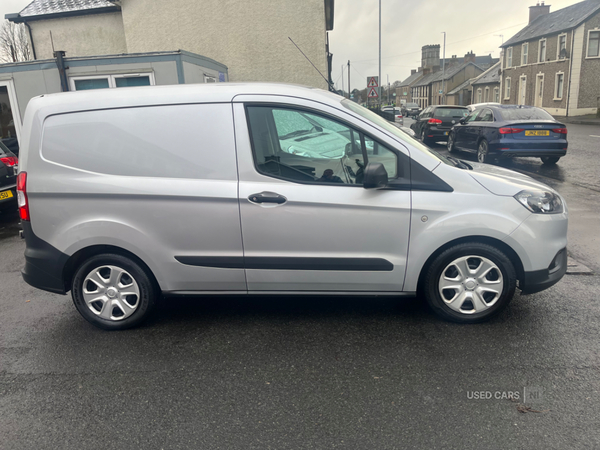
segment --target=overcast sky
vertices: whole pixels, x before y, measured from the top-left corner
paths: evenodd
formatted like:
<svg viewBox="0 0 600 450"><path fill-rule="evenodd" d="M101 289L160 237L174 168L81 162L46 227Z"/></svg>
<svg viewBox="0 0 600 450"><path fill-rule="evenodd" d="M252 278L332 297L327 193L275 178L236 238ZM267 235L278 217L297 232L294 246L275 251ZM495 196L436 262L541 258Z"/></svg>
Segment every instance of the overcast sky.
<svg viewBox="0 0 600 450"><path fill-rule="evenodd" d="M443 31L447 32L446 53L447 59L455 54L461 57L471 50L478 55L491 55L498 58L502 38L494 35L503 34L506 41L528 23L529 6L534 5L537 0L503 0L499 1L481 0L382 0L382 83L386 82L388 74L390 83L396 80L404 80L410 73L410 69L419 67L422 45L443 44ZM332 78L341 89L342 64L351 61L351 87L361 89L366 86L366 77L378 74L378 0L335 0L334 30L330 34L330 51L334 54ZM0 18L9 13L18 13L32 0L0 0ZM551 6L551 12L576 3L579 0L546 0ZM347 71L344 69L344 86L347 91Z"/></svg>

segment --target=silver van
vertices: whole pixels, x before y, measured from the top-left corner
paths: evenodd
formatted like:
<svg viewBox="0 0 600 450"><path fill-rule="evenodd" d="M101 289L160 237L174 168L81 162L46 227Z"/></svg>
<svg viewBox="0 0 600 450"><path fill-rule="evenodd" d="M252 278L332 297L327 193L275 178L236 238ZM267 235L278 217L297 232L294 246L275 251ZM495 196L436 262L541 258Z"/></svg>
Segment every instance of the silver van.
<svg viewBox="0 0 600 450"><path fill-rule="evenodd" d="M27 107L17 186L18 201L26 242L24 280L34 287L63 295L70 291L75 305L84 318L100 327L113 330L136 326L152 312L159 296L196 296L219 293L261 295L319 294L413 296L420 292L434 311L446 320L471 323L489 319L508 305L517 287L524 293L534 293L556 284L566 272L567 208L558 192L526 176L493 166L462 161L437 154L374 113L342 97L321 90L278 84L220 84L128 88L55 94L34 98Z"/></svg>

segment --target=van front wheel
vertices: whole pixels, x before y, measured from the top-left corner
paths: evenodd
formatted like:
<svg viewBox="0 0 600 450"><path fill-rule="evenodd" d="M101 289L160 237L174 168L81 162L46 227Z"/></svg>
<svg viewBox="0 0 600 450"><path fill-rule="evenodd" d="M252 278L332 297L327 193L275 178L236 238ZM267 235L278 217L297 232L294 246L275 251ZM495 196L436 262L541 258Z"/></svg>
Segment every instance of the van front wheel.
<svg viewBox="0 0 600 450"><path fill-rule="evenodd" d="M72 286L72 296L74 304L82 316L91 323L106 330L120 330L130 328L138 325L150 315L155 306L158 293L158 289L145 271L138 263L127 257L116 254L101 254L92 257L82 263L74 276Z"/></svg>
<svg viewBox="0 0 600 450"><path fill-rule="evenodd" d="M437 315L447 320L460 323L476 323L488 320L502 311L510 302L514 294L516 286L516 273L513 265L509 258L500 250L488 244L474 242L472 243L461 243L446 250L436 257L427 270L423 286L425 297L429 305Z"/></svg>

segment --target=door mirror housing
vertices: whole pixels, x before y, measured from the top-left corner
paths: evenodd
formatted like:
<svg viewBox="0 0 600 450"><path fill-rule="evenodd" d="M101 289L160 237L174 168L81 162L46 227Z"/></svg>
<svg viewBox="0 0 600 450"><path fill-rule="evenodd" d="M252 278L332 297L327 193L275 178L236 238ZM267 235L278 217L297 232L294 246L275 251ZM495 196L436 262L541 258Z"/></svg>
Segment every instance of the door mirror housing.
<svg viewBox="0 0 600 450"><path fill-rule="evenodd" d="M364 171L363 185L364 189L377 189L386 187L388 183L388 174L385 168L382 163L370 162L366 167Z"/></svg>
<svg viewBox="0 0 600 450"><path fill-rule="evenodd" d="M466 123L466 119L465 118L461 118L459 121L460 124L464 124Z"/></svg>

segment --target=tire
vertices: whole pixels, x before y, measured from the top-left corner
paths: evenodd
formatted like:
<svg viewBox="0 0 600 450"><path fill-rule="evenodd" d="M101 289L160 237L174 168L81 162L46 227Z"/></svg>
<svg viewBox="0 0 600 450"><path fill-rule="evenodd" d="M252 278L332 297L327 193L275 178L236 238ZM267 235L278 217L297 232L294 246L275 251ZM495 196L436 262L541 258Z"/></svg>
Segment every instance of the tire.
<svg viewBox="0 0 600 450"><path fill-rule="evenodd" d="M490 157L489 152L488 142L484 139L480 143L478 147L477 155L477 159L479 163L490 163L492 162L492 158Z"/></svg>
<svg viewBox="0 0 600 450"><path fill-rule="evenodd" d="M543 164L549 165L553 165L557 163L560 159L560 157L545 156L540 158L541 159Z"/></svg>
<svg viewBox="0 0 600 450"><path fill-rule="evenodd" d="M448 137L447 146L448 151L451 153L457 153L457 150L454 144L454 137L453 133L450 133Z"/></svg>
<svg viewBox="0 0 600 450"><path fill-rule="evenodd" d="M490 245L476 242L459 244L444 251L433 260L426 270L422 288L426 300L431 309L440 317L446 320L459 323L477 323L489 320L506 308L512 299L516 288L516 271L510 260L502 251ZM469 272L466 277L461 274L468 270ZM450 287L456 286L457 290Z"/></svg>
<svg viewBox="0 0 600 450"><path fill-rule="evenodd" d="M77 270L72 283L72 299L77 309L84 318L95 326L107 330L123 330L137 326L149 317L156 306L159 290L144 268L138 263L127 257L116 254L101 254L92 257L83 262Z"/></svg>

